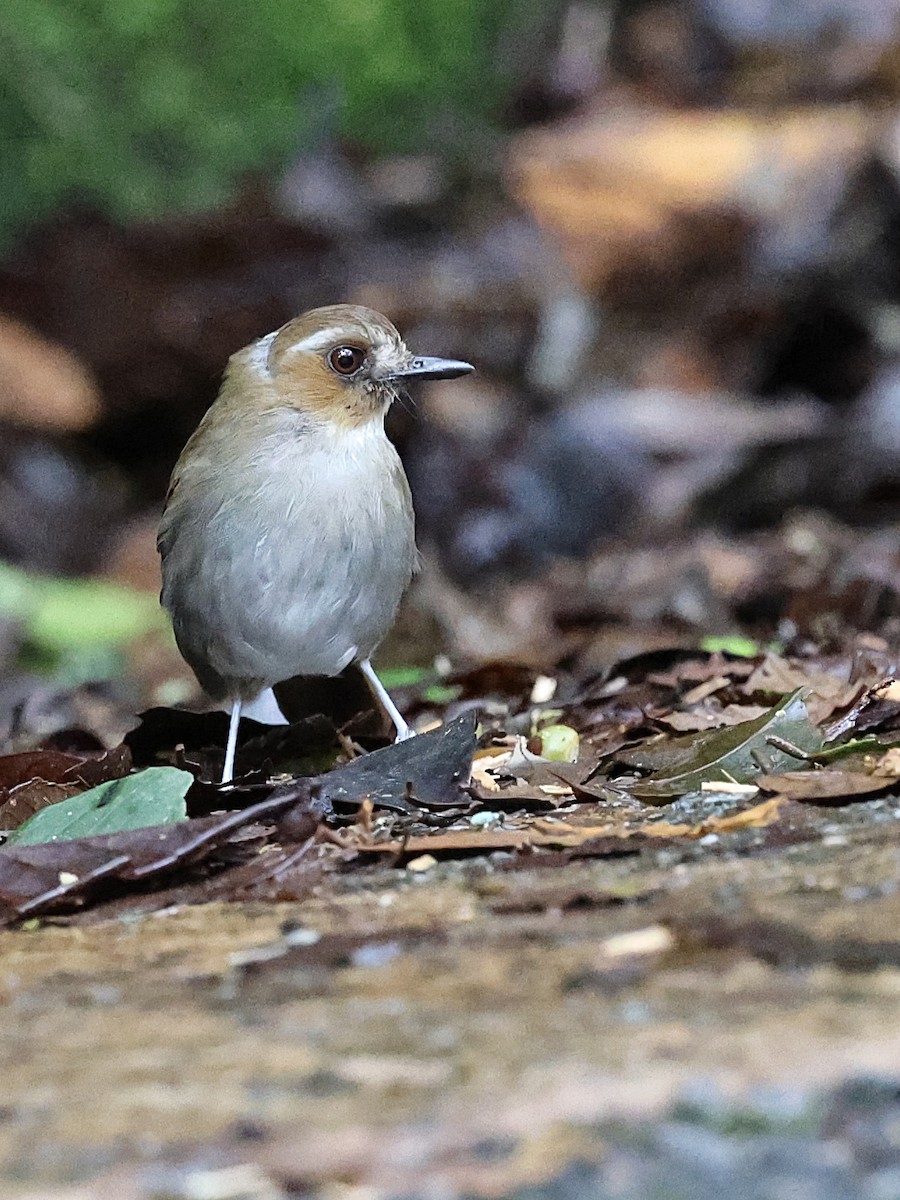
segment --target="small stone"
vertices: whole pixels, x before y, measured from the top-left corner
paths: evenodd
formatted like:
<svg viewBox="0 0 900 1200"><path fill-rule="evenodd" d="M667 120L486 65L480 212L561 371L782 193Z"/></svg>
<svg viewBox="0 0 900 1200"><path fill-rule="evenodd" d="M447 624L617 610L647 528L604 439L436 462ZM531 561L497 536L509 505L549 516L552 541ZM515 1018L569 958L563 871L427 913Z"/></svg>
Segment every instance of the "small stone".
<svg viewBox="0 0 900 1200"><path fill-rule="evenodd" d="M504 813L486 810L473 814L469 819L470 825L476 828L489 829L495 828L503 823L504 817Z"/></svg>
<svg viewBox="0 0 900 1200"><path fill-rule="evenodd" d="M423 854L411 860L407 865L407 870L416 873L421 873L429 870L437 865L437 860L432 854Z"/></svg>
<svg viewBox="0 0 900 1200"><path fill-rule="evenodd" d="M530 698L530 702L535 705L548 703L553 697L557 689L557 680L553 677L539 674L536 678L532 687Z"/></svg>

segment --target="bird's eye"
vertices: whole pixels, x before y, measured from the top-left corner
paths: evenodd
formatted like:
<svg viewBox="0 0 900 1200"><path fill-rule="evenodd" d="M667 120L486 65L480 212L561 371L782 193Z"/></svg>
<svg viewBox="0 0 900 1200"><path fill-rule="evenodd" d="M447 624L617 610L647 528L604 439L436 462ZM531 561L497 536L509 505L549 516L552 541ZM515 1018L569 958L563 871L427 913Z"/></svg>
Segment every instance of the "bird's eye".
<svg viewBox="0 0 900 1200"><path fill-rule="evenodd" d="M332 369L338 374L347 376L353 374L362 366L365 359L365 352L358 347L350 346L339 346L332 350L327 358Z"/></svg>

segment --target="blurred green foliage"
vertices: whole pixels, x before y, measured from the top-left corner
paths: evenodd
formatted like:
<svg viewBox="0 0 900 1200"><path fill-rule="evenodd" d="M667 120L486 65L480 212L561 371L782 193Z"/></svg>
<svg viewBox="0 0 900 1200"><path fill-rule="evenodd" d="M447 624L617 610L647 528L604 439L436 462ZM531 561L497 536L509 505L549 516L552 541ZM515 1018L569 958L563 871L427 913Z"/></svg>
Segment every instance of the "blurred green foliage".
<svg viewBox="0 0 900 1200"><path fill-rule="evenodd" d="M404 152L429 143L442 132L486 129L505 91L504 72L498 68L498 48L516 42L512 29L541 10L533 0L229 0L9 0L0 14L0 134L2 142L0 239L74 196L91 198L121 220L213 205L225 199L241 173L279 168L326 135L341 134L376 152Z"/></svg>
<svg viewBox="0 0 900 1200"><path fill-rule="evenodd" d="M124 645L145 634L164 632L168 621L159 606L156 596L98 580L67 580L34 575L0 562L0 616L20 623L27 641L45 654L61 654L70 650Z"/></svg>

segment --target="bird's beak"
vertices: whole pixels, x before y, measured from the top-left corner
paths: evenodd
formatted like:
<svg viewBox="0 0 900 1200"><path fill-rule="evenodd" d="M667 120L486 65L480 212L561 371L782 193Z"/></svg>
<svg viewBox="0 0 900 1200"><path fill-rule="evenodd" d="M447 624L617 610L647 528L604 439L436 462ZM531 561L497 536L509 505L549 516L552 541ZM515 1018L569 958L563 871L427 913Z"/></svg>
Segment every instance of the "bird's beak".
<svg viewBox="0 0 900 1200"><path fill-rule="evenodd" d="M475 368L467 362L433 357L414 357L402 368L392 371L386 378L390 380L409 380L428 379L435 380L455 378L473 372Z"/></svg>

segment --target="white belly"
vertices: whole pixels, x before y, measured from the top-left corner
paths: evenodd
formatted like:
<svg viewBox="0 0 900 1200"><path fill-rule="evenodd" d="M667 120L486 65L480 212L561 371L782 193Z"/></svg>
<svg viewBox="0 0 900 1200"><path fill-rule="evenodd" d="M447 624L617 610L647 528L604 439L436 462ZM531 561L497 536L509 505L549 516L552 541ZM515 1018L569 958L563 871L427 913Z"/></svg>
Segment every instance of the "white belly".
<svg viewBox="0 0 900 1200"><path fill-rule="evenodd" d="M229 694L272 684L297 674L336 674L352 660L370 655L390 626L415 564L414 523L408 488L398 457L379 425L325 437L319 434L270 441L255 461L244 465L240 493L224 478L206 491L200 508L176 510L168 536L163 601L172 614L179 645L209 691L216 691L211 675L223 681ZM179 536L188 525L194 536Z"/></svg>

